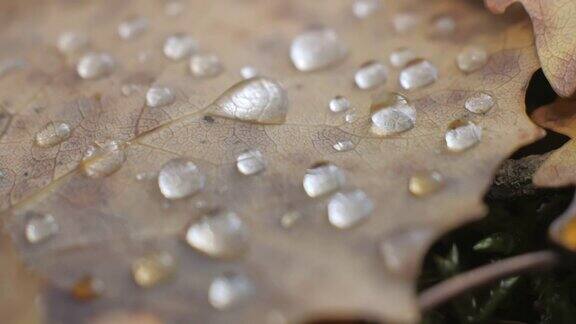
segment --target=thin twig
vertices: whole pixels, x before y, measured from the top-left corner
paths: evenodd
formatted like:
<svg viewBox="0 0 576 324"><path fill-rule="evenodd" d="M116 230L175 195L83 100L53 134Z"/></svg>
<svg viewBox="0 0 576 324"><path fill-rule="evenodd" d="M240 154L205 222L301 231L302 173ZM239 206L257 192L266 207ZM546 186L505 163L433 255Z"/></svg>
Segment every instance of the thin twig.
<svg viewBox="0 0 576 324"><path fill-rule="evenodd" d="M434 308L462 294L500 279L527 272L549 269L553 267L559 263L559 257L557 253L549 250L544 250L520 255L501 260L495 262L457 275L425 290L419 295L419 304L421 311L425 312Z"/></svg>

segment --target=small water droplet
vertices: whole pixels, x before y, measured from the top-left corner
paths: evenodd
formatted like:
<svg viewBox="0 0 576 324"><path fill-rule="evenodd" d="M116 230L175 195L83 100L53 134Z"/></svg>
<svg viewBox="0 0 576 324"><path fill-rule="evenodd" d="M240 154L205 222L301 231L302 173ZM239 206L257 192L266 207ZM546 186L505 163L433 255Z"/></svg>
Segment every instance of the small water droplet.
<svg viewBox="0 0 576 324"><path fill-rule="evenodd" d="M440 36L446 36L450 35L454 33L456 29L456 23L453 17L447 15L443 15L434 19L433 24L436 34Z"/></svg>
<svg viewBox="0 0 576 324"><path fill-rule="evenodd" d="M371 89L384 84L387 80L388 76L388 68L383 64L379 62L375 61L370 61L365 63L356 71L355 76L355 82L359 89Z"/></svg>
<svg viewBox="0 0 576 324"><path fill-rule="evenodd" d="M37 132L35 138L35 142L38 146L43 147L50 147L58 144L64 141L70 137L71 131L70 127L67 123L61 122L50 122L44 126L41 130Z"/></svg>
<svg viewBox="0 0 576 324"><path fill-rule="evenodd" d="M302 214L301 213L297 211L292 210L285 213L281 216L280 223L283 228L287 229L292 228L295 224L297 222L302 218Z"/></svg>
<svg viewBox="0 0 576 324"><path fill-rule="evenodd" d="M249 150L240 154L237 158L237 167L240 173L247 175L253 175L258 173L264 171L266 167L266 163L263 154L258 150Z"/></svg>
<svg viewBox="0 0 576 324"><path fill-rule="evenodd" d="M465 103L465 108L469 111L478 114L482 114L486 113L495 105L495 101L493 97L487 93L481 92L477 92L468 98Z"/></svg>
<svg viewBox="0 0 576 324"><path fill-rule="evenodd" d="M186 58L190 56L198 50L198 45L197 41L190 36L182 33L177 33L166 38L163 48L164 55L168 58L174 60L180 60Z"/></svg>
<svg viewBox="0 0 576 324"><path fill-rule="evenodd" d="M470 73L475 71L481 68L487 63L488 59L488 53L483 47L479 46L471 46L464 49L458 54L457 59L457 64L460 70L466 73Z"/></svg>
<svg viewBox="0 0 576 324"><path fill-rule="evenodd" d="M208 295L210 303L213 307L219 310L227 310L241 304L253 294L255 289L253 285L248 278L243 275L235 273L228 273L221 275L214 279L210 286Z"/></svg>
<svg viewBox="0 0 576 324"><path fill-rule="evenodd" d="M329 102L329 108L332 112L337 113L342 112L348 110L351 106L351 105L350 101L345 97L337 95Z"/></svg>
<svg viewBox="0 0 576 324"><path fill-rule="evenodd" d="M264 77L259 77L241 81L227 90L218 98L214 102L211 106L211 113L220 116L244 121L268 124L279 124L285 121L288 108L288 98L286 92L278 82Z"/></svg>
<svg viewBox="0 0 576 324"><path fill-rule="evenodd" d="M125 84L121 86L121 91L124 96L129 96L134 93L140 92L141 91L143 87L141 85L133 84Z"/></svg>
<svg viewBox="0 0 576 324"><path fill-rule="evenodd" d="M406 33L416 28L420 22L420 18L416 14L408 12L403 12L405 13L400 13L396 14L393 18L393 24L394 28L397 33Z"/></svg>
<svg viewBox="0 0 576 324"><path fill-rule="evenodd" d="M79 279L73 286L71 290L71 293L74 298L81 301L87 301L95 299L101 296L104 290L104 284L101 280L88 275Z"/></svg>
<svg viewBox="0 0 576 324"><path fill-rule="evenodd" d="M73 31L62 32L58 38L57 45L58 50L62 53L65 54L77 52L84 48L88 45L88 36L84 33Z"/></svg>
<svg viewBox="0 0 576 324"><path fill-rule="evenodd" d="M192 56L190 60L190 70L193 76L201 78L207 78L214 77L218 75L223 71L223 67L221 62L217 55L211 54L198 54Z"/></svg>
<svg viewBox="0 0 576 324"><path fill-rule="evenodd" d="M190 246L207 255L214 258L228 258L240 256L245 253L248 247L248 230L241 219L235 213L229 212L219 212L214 215L208 215L191 224L186 233L186 241Z"/></svg>
<svg viewBox="0 0 576 324"><path fill-rule="evenodd" d="M333 145L334 150L338 151L339 152L344 152L349 151L355 148L355 144L351 141L349 140L342 140L344 141L339 141Z"/></svg>
<svg viewBox="0 0 576 324"><path fill-rule="evenodd" d="M157 177L157 174L158 173L149 171L150 172L141 172L135 175L136 180L141 181L153 180L154 179Z"/></svg>
<svg viewBox="0 0 576 324"><path fill-rule="evenodd" d="M391 92L384 91L375 95L372 100L371 110L374 112L371 117L372 123L371 131L375 134L381 136L386 136L400 133L411 129L414 127L416 120L416 110L409 104L407 98L400 94Z"/></svg>
<svg viewBox="0 0 576 324"><path fill-rule="evenodd" d="M387 270L396 275L409 278L414 278L418 273L420 269L420 255L415 252L419 249L422 249L426 243L430 241L433 235L431 230L418 228L416 229L405 229L392 234L383 240L380 244L380 252Z"/></svg>
<svg viewBox="0 0 576 324"><path fill-rule="evenodd" d="M328 218L330 223L334 226L340 229L347 229L359 223L369 217L374 208L373 203L363 190L356 190L343 192L339 192L333 195L328 203Z"/></svg>
<svg viewBox="0 0 576 324"><path fill-rule="evenodd" d="M176 99L174 91L171 88L162 86L153 86L149 88L146 94L146 102L149 107L159 107L168 105L173 103Z"/></svg>
<svg viewBox="0 0 576 324"><path fill-rule="evenodd" d="M357 120L358 117L357 114L356 110L353 108L346 112L345 119L344 117L346 123L352 123Z"/></svg>
<svg viewBox="0 0 576 324"><path fill-rule="evenodd" d="M352 11L355 17L360 19L364 19L370 16L380 9L382 5L380 0L355 0L352 6Z"/></svg>
<svg viewBox="0 0 576 324"><path fill-rule="evenodd" d="M58 224L56 220L52 215L48 214L44 214L32 213L31 215L27 215L28 219L25 228L25 235L28 242L32 244L36 244L45 241L53 236L58 233L60 229Z"/></svg>
<svg viewBox="0 0 576 324"><path fill-rule="evenodd" d="M149 25L149 20L144 17L134 17L120 23L118 27L118 34L121 38L125 40L129 40L133 39L142 34L148 29Z"/></svg>
<svg viewBox="0 0 576 324"><path fill-rule="evenodd" d="M168 279L175 271L175 260L168 252L160 252L158 253L154 253L141 258L135 261L132 266L132 272L133 278L137 285L144 288L150 288Z"/></svg>
<svg viewBox="0 0 576 324"><path fill-rule="evenodd" d="M184 10L184 5L181 1L177 0L171 0L167 2L166 3L164 9L165 14L168 16L172 16L172 17L180 15Z"/></svg>
<svg viewBox="0 0 576 324"><path fill-rule="evenodd" d="M321 28L308 31L301 34L294 38L291 45L290 52L290 57L295 67L301 71L311 71L325 68L342 60L347 56L348 50L334 30L327 28Z"/></svg>
<svg viewBox="0 0 576 324"><path fill-rule="evenodd" d="M126 159L125 147L126 145L124 142L112 140L107 142L103 145L99 146L90 146L83 156L81 167L85 175L91 178L98 178L107 176L115 172L121 168Z"/></svg>
<svg viewBox="0 0 576 324"><path fill-rule="evenodd" d="M259 72L255 67L251 66L245 66L241 68L240 73L243 79L250 79L259 76Z"/></svg>
<svg viewBox="0 0 576 324"><path fill-rule="evenodd" d="M418 172L410 177L408 185L409 191L415 196L421 197L429 195L436 192L441 189L444 185L444 179L441 173L437 171L421 171L423 172Z"/></svg>
<svg viewBox="0 0 576 324"><path fill-rule="evenodd" d="M433 64L428 61L424 60L415 60L408 64L401 72L399 78L400 83L403 88L407 90L412 90L424 87L429 85L435 82L438 78L438 72L436 68Z"/></svg>
<svg viewBox="0 0 576 324"><path fill-rule="evenodd" d="M303 187L308 196L312 197L312 198L321 196L337 190L345 183L345 176L343 171L335 165L328 163L320 163L306 170L306 173L303 180Z"/></svg>
<svg viewBox="0 0 576 324"><path fill-rule="evenodd" d="M409 63L417 59L417 57L416 53L412 50L408 48L404 47L397 49L390 54L390 61L391 65L397 68L401 68L405 66Z"/></svg>
<svg viewBox="0 0 576 324"><path fill-rule="evenodd" d="M103 77L108 75L112 73L116 64L115 61L111 55L107 53L89 53L81 57L77 65L77 72L80 77L84 79L95 79Z"/></svg>
<svg viewBox="0 0 576 324"><path fill-rule="evenodd" d="M474 146L480 142L482 134L482 128L470 121L458 120L450 124L448 132L446 132L445 139L447 147L450 151L456 152L460 152L468 149Z"/></svg>
<svg viewBox="0 0 576 324"><path fill-rule="evenodd" d="M159 187L162 194L168 199L178 199L190 196L200 191L204 188L206 179L204 175L193 162L183 158L175 158L167 162L162 166L158 176Z"/></svg>

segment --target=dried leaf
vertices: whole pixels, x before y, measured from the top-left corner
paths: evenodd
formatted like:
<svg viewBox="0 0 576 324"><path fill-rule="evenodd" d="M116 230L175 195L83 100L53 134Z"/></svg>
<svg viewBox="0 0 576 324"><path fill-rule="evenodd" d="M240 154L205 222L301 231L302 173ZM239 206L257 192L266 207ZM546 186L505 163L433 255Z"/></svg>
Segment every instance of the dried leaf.
<svg viewBox="0 0 576 324"><path fill-rule="evenodd" d="M482 197L499 163L521 146L536 140L542 133L524 114L524 91L533 72L538 68L529 25L520 15L492 16L474 1L398 1L362 20L353 17L348 3L331 1L184 1L185 10L178 16L164 17L161 1L105 1L95 2L41 1L1 2L12 12L0 34L2 58L21 58L27 63L0 78L0 94L4 111L1 118L0 167L4 175L0 188L5 223L26 263L51 281L53 287L46 298L49 321L76 322L121 308L137 309L169 322L256 323L281 319L293 321L325 315L370 317L396 322L416 322L419 317L413 285L424 251L441 233L485 214ZM382 90L361 91L354 84L354 72L370 59L385 62L394 50L408 46L439 70L439 79L430 86L409 91L406 95L417 111L415 128L387 138L370 133L371 94ZM241 79L239 70L249 64L278 81L287 92L289 107L284 124L260 125L209 115L212 102ZM360 188L372 201L375 209L360 225L346 231L332 227L326 219L326 197L311 199L301 187L305 169L325 160L345 171L347 189ZM248 229L249 247L243 256L227 260L213 259L188 247L182 238L186 227L214 208L235 212ZM321 70L305 73L295 70L289 59L290 41L308 27L320 24L336 29L349 54ZM110 53L119 64L108 77L94 80L79 79L74 68L80 54L60 54L53 45L60 33L69 28L89 31L90 49ZM215 77L193 78L186 62L172 62L160 54L165 37L176 32L190 32L204 51L217 54L225 69ZM195 163L206 177L205 190L189 199L165 200L154 176L166 161L182 156ZM133 262L154 252L169 252L178 264L172 280L145 291L129 279ZM249 296L244 304L226 311L212 309L207 292L213 278L232 272L245 275L254 286L241 292ZM481 141L464 152L448 152L444 137L449 128L471 121L483 129ZM32 245L23 236L30 213L50 214L60 226L57 235ZM82 156L89 146L113 139L128 143L99 150L113 150L114 161L99 178L87 177L81 168L107 162L93 155L81 164ZM442 187L426 197L413 197L407 187L412 175L432 170L442 173ZM36 132L55 120L66 122L72 130L67 138L53 147L39 147L33 143ZM487 63L465 73L457 69L456 58L465 47L483 45L489 55ZM266 161L266 169L250 177L237 172L236 157L247 149L259 149ZM116 34L117 25L134 14L149 18L149 30L130 40L121 40ZM175 103L152 108L145 105L145 91L151 84L175 88ZM329 100L338 95L347 96L358 117L350 123L328 109ZM496 101L486 114L473 114L464 108L466 100L481 90ZM77 302L68 293L80 279L85 289L104 283L99 301ZM452 16L457 28L448 37L435 28L438 17ZM391 69L385 89L399 91L398 69ZM352 150L336 151L332 146L340 141L353 142ZM393 30L393 19L402 28L414 28L402 34ZM290 222L281 219L290 214Z"/></svg>
<svg viewBox="0 0 576 324"><path fill-rule="evenodd" d="M504 12L514 1L522 4L531 18L534 30L537 51L545 74L555 91L562 97L570 97L575 93L576 87L576 35L576 23L573 18L576 11L576 3L572 0L485 0L487 7L498 14Z"/></svg>

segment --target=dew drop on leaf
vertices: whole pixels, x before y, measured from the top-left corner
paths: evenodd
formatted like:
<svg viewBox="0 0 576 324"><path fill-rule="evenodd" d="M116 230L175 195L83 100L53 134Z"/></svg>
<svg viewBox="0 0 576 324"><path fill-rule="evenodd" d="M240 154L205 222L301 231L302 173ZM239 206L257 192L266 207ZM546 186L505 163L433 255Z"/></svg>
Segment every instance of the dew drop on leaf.
<svg viewBox="0 0 576 324"><path fill-rule="evenodd" d="M392 21L394 29L397 33L401 34L406 33L413 30L418 26L420 22L420 18L416 14L409 12L402 12L404 13L399 13L394 16Z"/></svg>
<svg viewBox="0 0 576 324"><path fill-rule="evenodd" d="M416 173L409 178L408 188L411 194L415 196L420 197L427 196L436 192L441 189L444 185L444 179L441 173L437 171L422 171Z"/></svg>
<svg viewBox="0 0 576 324"><path fill-rule="evenodd" d="M417 55L416 54L412 49L406 47L402 47L395 50L391 53L389 58L391 65L397 68L401 68L407 65L408 63L413 61L417 59Z"/></svg>
<svg viewBox="0 0 576 324"><path fill-rule="evenodd" d="M237 167L240 173L247 175L253 175L264 171L266 167L266 163L263 154L258 150L249 150L242 153L237 157Z"/></svg>
<svg viewBox="0 0 576 324"><path fill-rule="evenodd" d="M480 142L482 134L482 128L470 121L457 120L450 125L448 130L445 135L445 139L448 150L455 152L459 152L464 151L474 146Z"/></svg>
<svg viewBox="0 0 576 324"><path fill-rule="evenodd" d="M303 181L303 187L308 196L312 197L312 198L321 196L338 190L345 182L345 176L343 171L338 167L330 163L320 163L306 170Z"/></svg>
<svg viewBox="0 0 576 324"><path fill-rule="evenodd" d="M147 255L135 261L132 266L132 273L135 283L141 287L146 288L152 287L168 279L175 272L175 261L172 255L166 252L159 252Z"/></svg>
<svg viewBox="0 0 576 324"><path fill-rule="evenodd" d="M371 132L379 136L387 136L403 132L411 129L414 127L416 120L416 110L409 104L407 99L402 95L397 93L382 91L375 95L372 100L371 109L373 113L371 117L372 123Z"/></svg>
<svg viewBox="0 0 576 324"><path fill-rule="evenodd" d="M345 115L344 118L345 122L348 123L352 123L357 120L358 117L357 114L356 110L353 108L349 110L348 110Z"/></svg>
<svg viewBox="0 0 576 324"><path fill-rule="evenodd" d="M159 107L168 105L173 103L176 99L174 91L171 88L162 86L153 86L149 88L146 94L146 102L149 107Z"/></svg>
<svg viewBox="0 0 576 324"><path fill-rule="evenodd" d="M206 179L205 176L193 162L184 158L176 158L171 160L170 160L163 165L158 175L158 182L161 193L168 199L178 199L187 197L197 193L204 188Z"/></svg>
<svg viewBox="0 0 576 324"><path fill-rule="evenodd" d="M361 65L359 69L356 71L354 79L356 84L358 88L363 89L371 89L384 84L387 80L388 76L388 68L383 64L379 62L375 61L370 61Z"/></svg>
<svg viewBox="0 0 576 324"><path fill-rule="evenodd" d="M212 282L209 288L208 296L210 304L215 308L219 310L227 310L239 305L246 301L251 295L255 293L255 288L249 279L243 275L235 273L226 273L215 278Z"/></svg>
<svg viewBox="0 0 576 324"><path fill-rule="evenodd" d="M192 37L182 33L177 33L166 38L163 48L163 52L166 57L170 59L175 61L180 60L186 58L190 56L198 50L198 43Z"/></svg>
<svg viewBox="0 0 576 324"><path fill-rule="evenodd" d="M336 142L333 146L333 149L339 152L344 152L349 151L355 148L355 143L349 140L342 140L344 141L340 141Z"/></svg>
<svg viewBox="0 0 576 324"><path fill-rule="evenodd" d="M309 30L301 34L293 39L290 49L290 57L295 67L301 71L312 71L327 67L336 63L342 60L347 56L348 52L347 48L334 30L327 28Z"/></svg>
<svg viewBox="0 0 576 324"><path fill-rule="evenodd" d="M114 58L110 54L106 53L89 53L81 57L77 65L77 72L80 77L84 79L95 79L103 77L108 75L112 73L114 69L116 64Z"/></svg>
<svg viewBox="0 0 576 324"><path fill-rule="evenodd" d="M379 10L382 6L381 0L355 0L352 6L352 12L354 16L360 19L364 19L372 15Z"/></svg>
<svg viewBox="0 0 576 324"><path fill-rule="evenodd" d="M203 78L209 78L218 76L223 70L223 67L219 57L213 54L196 54L191 57L189 66L191 73L194 77Z"/></svg>
<svg viewBox="0 0 576 324"><path fill-rule="evenodd" d="M478 92L466 99L465 104L465 108L469 111L478 114L482 114L486 113L495 105L495 101L493 97L486 93L482 92Z"/></svg>
<svg viewBox="0 0 576 324"><path fill-rule="evenodd" d="M436 34L442 36L446 36L450 35L454 33L456 29L456 23L453 17L446 15L442 15L440 16L435 18L433 21L434 30Z"/></svg>
<svg viewBox="0 0 576 324"><path fill-rule="evenodd" d="M342 112L347 110L351 107L351 103L350 102L346 97L340 96L338 95L331 99L329 103L329 108L332 112L337 113Z"/></svg>
<svg viewBox="0 0 576 324"><path fill-rule="evenodd" d="M101 145L89 147L83 157L81 167L85 175L91 178L99 178L107 176L115 172L121 168L126 159L125 145L127 144L120 141L111 140Z"/></svg>
<svg viewBox="0 0 576 324"><path fill-rule="evenodd" d="M35 142L37 146L44 147L50 147L58 144L68 139L71 133L71 128L67 123L61 122L50 122L44 126L41 130L36 133L35 138Z"/></svg>
<svg viewBox="0 0 576 324"><path fill-rule="evenodd" d="M438 78L438 72L436 67L430 62L426 60L415 60L410 63L400 72L399 79L400 84L404 89L408 90L412 90L424 87L429 85L435 82Z"/></svg>
<svg viewBox="0 0 576 324"><path fill-rule="evenodd" d="M328 219L331 225L340 229L347 229L352 227L363 221L370 216L374 208L372 200L368 197L364 191L357 189L355 190L342 192L338 192L331 197L328 203Z"/></svg>
<svg viewBox="0 0 576 324"><path fill-rule="evenodd" d="M144 17L134 17L120 23L118 27L118 34L122 40L129 40L133 39L142 34L148 29L149 25L149 20Z"/></svg>
<svg viewBox="0 0 576 324"><path fill-rule="evenodd" d="M391 273L402 277L413 278L418 274L420 268L419 261L419 257L415 254L415 250L423 246L432 238L432 234L431 230L420 228L410 228L393 233L383 240L380 244L380 253L386 268Z"/></svg>
<svg viewBox="0 0 576 324"><path fill-rule="evenodd" d="M186 233L185 238L188 244L195 249L213 258L228 258L241 256L248 249L248 230L241 219L235 213L226 211L220 211L213 215L206 215L191 224Z"/></svg>
<svg viewBox="0 0 576 324"><path fill-rule="evenodd" d="M243 66L240 70L240 75L241 75L243 79L250 79L259 76L259 72L255 67L246 65L248 66Z"/></svg>
<svg viewBox="0 0 576 324"><path fill-rule="evenodd" d="M60 34L57 41L57 47L60 52L64 54L72 53L77 52L84 48L88 45L88 36L81 32L71 31L67 31Z"/></svg>
<svg viewBox="0 0 576 324"><path fill-rule="evenodd" d="M488 57L488 53L483 47L479 46L471 46L462 50L457 56L457 64L460 70L466 73L470 73L475 71L483 67L487 63Z"/></svg>
<svg viewBox="0 0 576 324"><path fill-rule="evenodd" d="M31 213L31 214L26 215L28 219L25 226L25 236L28 242L32 244L36 244L44 241L52 237L59 232L60 228L55 218L50 214Z"/></svg>

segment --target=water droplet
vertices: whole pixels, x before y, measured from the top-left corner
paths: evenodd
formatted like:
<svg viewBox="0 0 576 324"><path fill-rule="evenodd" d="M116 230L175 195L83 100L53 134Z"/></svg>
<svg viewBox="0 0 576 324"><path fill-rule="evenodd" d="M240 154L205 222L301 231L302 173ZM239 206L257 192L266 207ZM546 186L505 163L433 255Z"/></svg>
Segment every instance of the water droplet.
<svg viewBox="0 0 576 324"><path fill-rule="evenodd" d="M264 171L266 167L266 163L262 154L259 150L249 150L240 154L237 158L237 167L240 173L247 175L253 175L258 173Z"/></svg>
<svg viewBox="0 0 576 324"><path fill-rule="evenodd" d="M190 56L198 50L198 43L192 37L182 33L178 33L170 36L166 38L163 48L164 55L168 58L174 60L180 60L186 58Z"/></svg>
<svg viewBox="0 0 576 324"><path fill-rule="evenodd" d="M50 147L58 144L64 141L69 138L71 131L70 127L67 123L61 122L50 122L44 126L41 130L37 132L35 138L35 142L38 146L43 147Z"/></svg>
<svg viewBox="0 0 576 324"><path fill-rule="evenodd" d="M143 87L141 85L135 84L125 84L121 86L121 91L124 96L128 96L134 93L140 92L141 91Z"/></svg>
<svg viewBox="0 0 576 324"><path fill-rule="evenodd" d="M355 16L360 19L365 19L373 14L381 8L381 0L355 0L352 6L352 11Z"/></svg>
<svg viewBox="0 0 576 324"><path fill-rule="evenodd" d="M251 66L245 66L241 68L240 73L243 79L250 79L259 76L259 72L255 67Z"/></svg>
<svg viewBox="0 0 576 324"><path fill-rule="evenodd" d="M163 281L167 280L175 271L175 260L168 252L161 252L159 253L154 253L141 258L135 261L132 266L132 273L135 283L144 288L149 288L158 284Z"/></svg>
<svg viewBox="0 0 576 324"><path fill-rule="evenodd" d="M401 72L399 78L400 83L403 88L407 90L412 90L424 87L429 85L435 82L438 78L438 72L436 68L433 64L428 61L424 60L415 60L408 64Z"/></svg>
<svg viewBox="0 0 576 324"><path fill-rule="evenodd" d="M98 279L88 275L81 278L74 284L71 290L71 294L75 299L83 301L87 301L95 299L101 296L104 290L104 283Z"/></svg>
<svg viewBox="0 0 576 324"><path fill-rule="evenodd" d="M281 216L280 223L283 228L288 229L294 226L296 222L297 222L302 218L302 214L300 212L291 210L285 213Z"/></svg>
<svg viewBox="0 0 576 324"><path fill-rule="evenodd" d="M220 116L244 121L268 124L279 124L285 121L288 108L288 98L286 92L278 82L264 77L257 77L239 82L227 90L218 98L214 102L211 106L211 113Z"/></svg>
<svg viewBox="0 0 576 324"><path fill-rule="evenodd" d="M397 68L401 68L407 65L408 63L413 61L417 59L416 53L410 49L405 47L402 47L397 49L390 54L390 62L393 66Z"/></svg>
<svg viewBox="0 0 576 324"><path fill-rule="evenodd" d="M29 243L36 244L44 241L50 238L59 232L59 226L56 220L52 215L48 214L43 214L33 213L30 215L28 215L28 219L25 228L25 234L26 238Z"/></svg>
<svg viewBox="0 0 576 324"><path fill-rule="evenodd" d="M159 107L168 105L173 103L176 99L174 91L171 88L162 86L153 86L146 92L146 102L149 107Z"/></svg>
<svg viewBox="0 0 576 324"><path fill-rule="evenodd" d="M441 189L444 185L444 179L441 173L437 171L423 171L417 173L410 177L408 187L410 192L415 196L421 197L429 195L436 192Z"/></svg>
<svg viewBox="0 0 576 324"><path fill-rule="evenodd" d="M445 138L446 143L449 150L455 152L460 152L468 149L474 146L480 142L482 133L482 130L480 126L478 126L472 122L468 121L457 120L450 125L449 129L446 133Z"/></svg>
<svg viewBox="0 0 576 324"><path fill-rule="evenodd" d="M419 249L423 249L426 243L430 241L433 235L430 229L426 229L419 228L415 229L410 229L402 230L392 234L383 240L380 244L380 252L387 270L396 275L409 278L414 278L418 273L420 269L420 255L415 252Z"/></svg>
<svg viewBox="0 0 576 324"><path fill-rule="evenodd" d="M181 1L177 0L169 0L165 5L164 10L166 15L169 16L177 16L181 14L184 10L184 5Z"/></svg>
<svg viewBox="0 0 576 324"><path fill-rule="evenodd" d="M141 181L153 180L154 179L157 177L157 173L155 172L151 172L141 172L135 175L136 180Z"/></svg>
<svg viewBox="0 0 576 324"><path fill-rule="evenodd" d="M76 52L84 48L88 45L88 36L84 33L72 31L62 32L58 38L57 45L58 50L63 54L72 53Z"/></svg>
<svg viewBox="0 0 576 324"><path fill-rule="evenodd" d="M217 55L209 54L198 54L191 57L190 63L190 70L193 76L201 78L207 78L214 77L218 75L223 71L223 67L221 62Z"/></svg>
<svg viewBox="0 0 576 324"><path fill-rule="evenodd" d="M393 18L393 24L394 28L397 33L406 33L412 30L417 27L420 22L420 18L416 14L408 12L403 12L405 13L400 13L396 14Z"/></svg>
<svg viewBox="0 0 576 324"><path fill-rule="evenodd" d="M365 63L359 68L355 74L355 82L359 89L371 89L384 84L387 80L388 74L388 68L383 64L379 62L375 61L370 61Z"/></svg>
<svg viewBox="0 0 576 324"><path fill-rule="evenodd" d="M471 46L466 48L459 53L457 57L457 64L460 70L466 73L470 73L475 71L479 69L484 66L487 62L488 58L488 54L486 50L482 47L478 46Z"/></svg>
<svg viewBox="0 0 576 324"><path fill-rule="evenodd" d="M330 223L334 226L340 229L347 229L359 223L369 217L374 208L373 202L371 200L363 191L358 189L353 191L339 192L333 195L328 203L328 218Z"/></svg>
<svg viewBox="0 0 576 324"><path fill-rule="evenodd" d="M329 108L332 112L337 113L342 112L347 110L351 107L351 103L350 102L346 97L340 96L335 96L329 103Z"/></svg>
<svg viewBox="0 0 576 324"><path fill-rule="evenodd" d="M333 145L334 150L341 152L349 151L355 148L355 145L352 141L348 140L342 140L344 141L339 141Z"/></svg>
<svg viewBox="0 0 576 324"><path fill-rule="evenodd" d="M83 156L81 167L85 175L91 178L98 178L107 176L119 170L125 161L126 157L125 148L126 144L120 141L111 140L107 142L103 145L99 146L90 146Z"/></svg>
<svg viewBox="0 0 576 324"><path fill-rule="evenodd" d="M322 28L305 32L297 36L292 42L290 50L290 57L295 67L301 71L311 71L325 68L342 60L347 56L348 50L334 30L327 28Z"/></svg>
<svg viewBox="0 0 576 324"><path fill-rule="evenodd" d="M127 40L133 39L142 34L148 29L149 25L149 20L144 17L135 17L122 22L118 25L118 34L122 39Z"/></svg>
<svg viewBox="0 0 576 324"><path fill-rule="evenodd" d="M204 188L206 179L205 176L194 163L184 158L175 158L167 162L162 166L158 176L159 187L162 194L168 199L178 199L190 196L200 191Z"/></svg>
<svg viewBox="0 0 576 324"><path fill-rule="evenodd" d="M312 198L321 196L337 190L345 183L345 176L343 171L335 165L328 163L320 163L307 170L303 180L303 186L306 193Z"/></svg>
<svg viewBox="0 0 576 324"><path fill-rule="evenodd" d="M495 105L495 101L493 97L487 93L481 92L477 92L467 99L465 103L465 108L471 112L478 114L483 114L487 112Z"/></svg>
<svg viewBox="0 0 576 324"><path fill-rule="evenodd" d="M226 273L214 279L210 286L208 295L210 303L213 307L219 310L227 310L241 304L253 294L255 289L253 285L248 278L243 275L234 273Z"/></svg>
<svg viewBox="0 0 576 324"><path fill-rule="evenodd" d="M454 33L456 29L456 23L453 17L445 15L442 15L433 20L433 24L436 34L440 35L441 36L445 36L450 35Z"/></svg>
<svg viewBox="0 0 576 324"><path fill-rule="evenodd" d="M358 117L357 114L356 110L353 108L346 112L345 117L345 119L344 117L346 123L352 123L357 120Z"/></svg>
<svg viewBox="0 0 576 324"><path fill-rule="evenodd" d="M229 212L218 212L217 214L205 216L191 225L186 232L186 241L190 246L207 255L216 258L228 258L240 256L245 253L248 247L248 230L241 219L235 213Z"/></svg>
<svg viewBox="0 0 576 324"><path fill-rule="evenodd" d="M416 110L409 104L407 98L400 94L384 91L375 95L372 100L371 110L375 112L371 115L372 125L371 131L375 134L381 136L387 136L403 132L413 128L416 121Z"/></svg>
<svg viewBox="0 0 576 324"><path fill-rule="evenodd" d="M103 77L108 75L112 73L116 64L115 61L111 55L106 53L88 53L82 57L79 61L77 65L77 72L80 77L84 79L95 79Z"/></svg>

